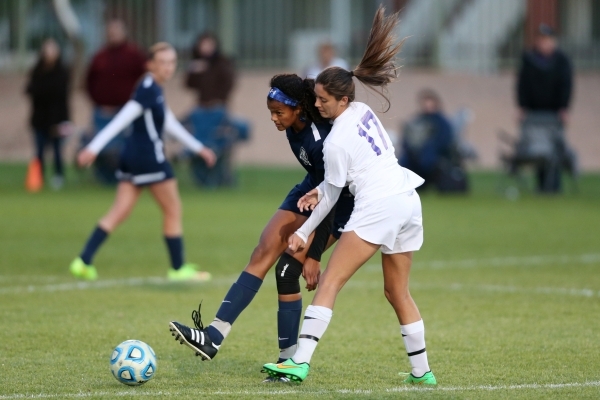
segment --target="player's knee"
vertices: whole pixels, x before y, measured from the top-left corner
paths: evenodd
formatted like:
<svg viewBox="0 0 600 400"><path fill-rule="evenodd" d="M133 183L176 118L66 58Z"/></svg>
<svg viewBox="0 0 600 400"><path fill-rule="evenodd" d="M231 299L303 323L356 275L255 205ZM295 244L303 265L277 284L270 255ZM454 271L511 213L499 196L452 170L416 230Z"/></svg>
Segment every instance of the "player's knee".
<svg viewBox="0 0 600 400"><path fill-rule="evenodd" d="M303 264L287 253L284 253L280 258L275 269L278 294L283 295L300 293L300 286L299 279L302 273Z"/></svg>

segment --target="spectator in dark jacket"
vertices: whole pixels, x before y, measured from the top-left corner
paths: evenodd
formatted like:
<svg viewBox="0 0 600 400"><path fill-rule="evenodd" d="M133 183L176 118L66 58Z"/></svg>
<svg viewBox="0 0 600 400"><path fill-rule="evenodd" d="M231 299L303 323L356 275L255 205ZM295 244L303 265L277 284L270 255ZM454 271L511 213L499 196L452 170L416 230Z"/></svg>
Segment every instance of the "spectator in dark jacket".
<svg viewBox="0 0 600 400"><path fill-rule="evenodd" d="M573 88L573 72L571 64L568 58L558 47L554 30L548 26L542 24L532 50L523 54L517 82L517 98L520 111L520 118L524 119L528 113L537 112L549 112L557 114L562 122L563 126L567 124L569 117L569 109ZM554 168L550 170L544 166L540 166L537 173L538 189L541 191L560 192L560 168Z"/></svg>
<svg viewBox="0 0 600 400"><path fill-rule="evenodd" d="M56 189L62 187L64 180L64 171L61 150L61 138L68 133L69 109L68 105L70 72L61 62L60 47L54 39L46 39L42 45L38 61L30 73L26 91L31 100L31 115L30 122L34 132L36 148L36 155L42 166L42 172L44 168L44 152L48 144L52 146L54 153L54 176L50 184Z"/></svg>
<svg viewBox="0 0 600 400"><path fill-rule="evenodd" d="M193 173L198 183L207 186L229 186L233 184L234 180L231 162L232 158L233 144L238 140L247 138L249 134L249 126L247 122L231 116L228 111L228 105L235 83L237 74L233 60L221 53L217 37L209 32L203 32L195 41L192 48L192 57L186 75L185 86L197 93L197 105L190 115L190 120L194 136L209 147L213 148L219 157L215 167L208 169L201 158L195 157L192 162Z"/></svg>
<svg viewBox="0 0 600 400"><path fill-rule="evenodd" d="M419 113L403 127L402 150L400 164L416 173L425 179L424 187L437 181L443 160L449 160L452 155L454 140L454 136L451 125L442 111L441 99L437 93L430 89L424 89L418 95Z"/></svg>
<svg viewBox="0 0 600 400"><path fill-rule="evenodd" d="M236 71L232 60L222 54L220 50L217 38L211 32L205 32L198 37L192 50L192 60L189 65L188 72L186 78L186 86L191 89L197 92L198 100L198 106L203 108L226 107L236 79Z"/></svg>
<svg viewBox="0 0 600 400"><path fill-rule="evenodd" d="M93 119L94 135L106 126L129 99L137 82L145 72L146 60L145 54L134 44L128 40L126 28L122 20L115 19L107 21L106 28L106 45L95 54L88 69L86 77L86 89L94 105ZM124 144L124 135L119 135L108 144L99 155L94 167L97 178L106 183L116 183L115 174L119 156Z"/></svg>

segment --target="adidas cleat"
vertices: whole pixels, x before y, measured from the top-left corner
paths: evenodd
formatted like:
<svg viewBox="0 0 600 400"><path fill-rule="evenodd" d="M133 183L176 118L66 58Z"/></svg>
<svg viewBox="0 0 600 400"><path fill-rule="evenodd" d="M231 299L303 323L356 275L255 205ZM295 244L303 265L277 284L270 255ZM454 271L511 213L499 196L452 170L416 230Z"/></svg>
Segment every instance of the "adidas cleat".
<svg viewBox="0 0 600 400"><path fill-rule="evenodd" d="M85 264L83 260L79 257L71 262L69 269L72 275L77 278L80 279L91 281L97 280L98 276L97 272L94 266Z"/></svg>
<svg viewBox="0 0 600 400"><path fill-rule="evenodd" d="M429 371L422 376L420 377L415 377L412 373L408 374L407 378L404 381L404 383L409 384L419 385L436 386L437 382L435 377L431 371Z"/></svg>
<svg viewBox="0 0 600 400"><path fill-rule="evenodd" d="M306 379L309 372L310 367L308 363L303 363L297 364L291 359L289 359L284 362L278 364L272 363L268 363L263 366L263 369L272 377L278 378L279 377L285 377L295 382L301 382Z"/></svg>
<svg viewBox="0 0 600 400"><path fill-rule="evenodd" d="M184 344L195 351L196 356L202 357L202 360L212 360L216 355L220 346L213 343L207 331L202 324L200 310L201 302L197 311L193 310L192 316L196 329L188 327L175 321L171 321L169 324L169 328L171 333L180 344Z"/></svg>

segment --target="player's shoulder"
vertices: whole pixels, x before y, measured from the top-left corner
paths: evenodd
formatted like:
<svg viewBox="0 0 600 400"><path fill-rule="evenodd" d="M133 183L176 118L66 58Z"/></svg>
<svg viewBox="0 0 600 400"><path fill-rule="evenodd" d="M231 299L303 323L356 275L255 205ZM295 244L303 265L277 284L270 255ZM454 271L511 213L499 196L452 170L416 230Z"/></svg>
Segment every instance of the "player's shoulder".
<svg viewBox="0 0 600 400"><path fill-rule="evenodd" d="M156 90L158 86L151 75L150 74L146 74L141 77L138 82L136 86L136 91L145 92L154 91Z"/></svg>

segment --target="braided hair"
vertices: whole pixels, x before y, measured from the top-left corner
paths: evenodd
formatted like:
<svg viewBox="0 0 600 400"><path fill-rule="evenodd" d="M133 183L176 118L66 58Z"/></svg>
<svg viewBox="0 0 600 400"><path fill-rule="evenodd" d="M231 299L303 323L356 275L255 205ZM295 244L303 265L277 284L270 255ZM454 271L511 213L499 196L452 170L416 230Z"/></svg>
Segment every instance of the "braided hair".
<svg viewBox="0 0 600 400"><path fill-rule="evenodd" d="M295 74L278 74L273 77L270 82L270 86L277 88L283 92L286 95L299 102L297 107L301 108L302 112L301 116L309 119L314 122L326 122L315 107L316 97L314 90L315 83L313 79L303 79Z"/></svg>

